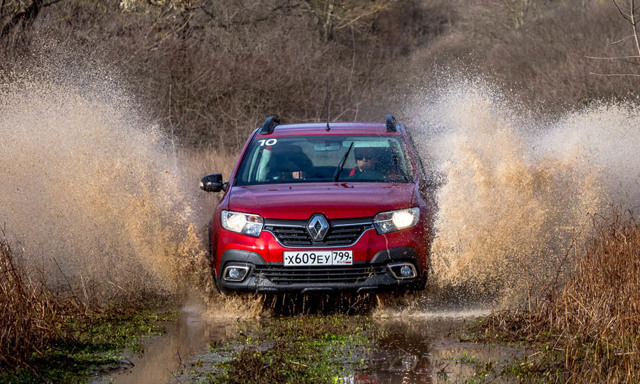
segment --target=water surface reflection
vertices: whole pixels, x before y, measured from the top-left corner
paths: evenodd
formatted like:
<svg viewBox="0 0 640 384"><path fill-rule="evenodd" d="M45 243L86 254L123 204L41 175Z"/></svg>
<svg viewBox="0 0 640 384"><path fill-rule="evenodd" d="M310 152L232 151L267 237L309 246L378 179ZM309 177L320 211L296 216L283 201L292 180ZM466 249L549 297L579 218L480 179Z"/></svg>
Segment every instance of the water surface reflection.
<svg viewBox="0 0 640 384"><path fill-rule="evenodd" d="M330 358L340 362L338 371L328 375L327 382L335 382L371 384L378 383L432 383L464 381L482 372L483 367L496 367L513 358L523 356L526 352L515 348L462 341L469 326L481 312L430 312L407 314L384 318L380 317L353 316L346 318L351 324L368 330L367 345L346 346L344 357L338 353ZM211 382L215 372L221 372L220 363L229 361L246 347L260 353L271 351L277 343L273 340L251 340L255 332L290 322L303 322L310 318L302 316L273 319L245 319L233 317L213 317L206 314L204 307L195 305L183 307L178 323L165 335L149 341L143 356L132 360L135 365L125 373L114 375L108 381L119 383L166 383Z"/></svg>

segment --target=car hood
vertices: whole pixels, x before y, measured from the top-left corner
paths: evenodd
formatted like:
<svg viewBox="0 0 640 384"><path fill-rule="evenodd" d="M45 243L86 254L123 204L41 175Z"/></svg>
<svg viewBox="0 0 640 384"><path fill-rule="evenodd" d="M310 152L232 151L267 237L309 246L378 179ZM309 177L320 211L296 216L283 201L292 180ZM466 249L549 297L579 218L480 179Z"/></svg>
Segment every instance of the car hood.
<svg viewBox="0 0 640 384"><path fill-rule="evenodd" d="M266 218L279 219L307 219L314 213L322 213L329 218L371 217L380 212L397 209L411 207L414 193L414 184L408 183L343 183L337 184L315 183L302 184L257 185L249 186L233 186L229 194L229 210L258 214Z"/></svg>

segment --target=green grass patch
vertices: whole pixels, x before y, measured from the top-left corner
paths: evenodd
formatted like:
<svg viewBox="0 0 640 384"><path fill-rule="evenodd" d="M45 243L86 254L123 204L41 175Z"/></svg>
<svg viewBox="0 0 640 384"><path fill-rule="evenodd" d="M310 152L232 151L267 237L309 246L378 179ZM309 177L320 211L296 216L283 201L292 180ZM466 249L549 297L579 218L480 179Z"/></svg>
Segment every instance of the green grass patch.
<svg viewBox="0 0 640 384"><path fill-rule="evenodd" d="M215 364L212 371L202 374L196 374L198 382L209 383L300 383L341 382L347 376L365 365L368 350L373 346L375 328L368 317L351 317L339 315L326 317L312 316L266 320L262 327L255 327L248 323L238 333L237 337L223 346L217 345L211 346L211 350L218 354L221 361Z"/></svg>
<svg viewBox="0 0 640 384"><path fill-rule="evenodd" d="M33 355L28 367L23 367L16 372L0 367L0 382L7 383L80 383L95 375L106 374L114 370L130 365L127 355L143 353L142 341L145 336L164 334L164 326L167 321L176 321L176 311L168 311L156 304L141 310L137 309L111 310L90 316L81 316L66 317L60 325L61 337L53 341L46 350Z"/></svg>

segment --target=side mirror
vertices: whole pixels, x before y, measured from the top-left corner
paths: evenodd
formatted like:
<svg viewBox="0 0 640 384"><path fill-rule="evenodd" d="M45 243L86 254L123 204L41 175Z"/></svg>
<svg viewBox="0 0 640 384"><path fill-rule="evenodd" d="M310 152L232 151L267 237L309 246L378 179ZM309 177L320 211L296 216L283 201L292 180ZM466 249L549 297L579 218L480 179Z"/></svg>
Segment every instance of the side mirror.
<svg viewBox="0 0 640 384"><path fill-rule="evenodd" d="M219 192L226 189L228 183L223 183L222 174L212 174L203 177L200 182L200 189L207 192Z"/></svg>

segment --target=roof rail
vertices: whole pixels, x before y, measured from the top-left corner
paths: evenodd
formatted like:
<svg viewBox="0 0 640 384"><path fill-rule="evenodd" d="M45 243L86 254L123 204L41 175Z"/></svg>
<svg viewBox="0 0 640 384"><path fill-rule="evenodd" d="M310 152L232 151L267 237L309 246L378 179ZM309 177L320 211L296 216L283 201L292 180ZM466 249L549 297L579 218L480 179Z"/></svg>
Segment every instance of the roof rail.
<svg viewBox="0 0 640 384"><path fill-rule="evenodd" d="M392 114L387 114L386 117L386 128L388 132L396 132L397 130L397 122L395 118Z"/></svg>
<svg viewBox="0 0 640 384"><path fill-rule="evenodd" d="M260 134L269 134L273 132L276 126L280 124L280 120L278 116L274 115L267 118L262 126L260 130Z"/></svg>

